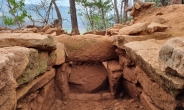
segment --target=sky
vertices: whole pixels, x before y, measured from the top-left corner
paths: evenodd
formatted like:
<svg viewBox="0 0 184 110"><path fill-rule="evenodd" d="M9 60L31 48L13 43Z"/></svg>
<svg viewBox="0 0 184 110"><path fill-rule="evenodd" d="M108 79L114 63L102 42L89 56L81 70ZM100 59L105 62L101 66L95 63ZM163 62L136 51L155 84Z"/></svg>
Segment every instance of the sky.
<svg viewBox="0 0 184 110"><path fill-rule="evenodd" d="M57 0L58 7L59 6L69 6L69 0ZM41 1L39 0L25 0L25 3L28 4L37 4Z"/></svg>

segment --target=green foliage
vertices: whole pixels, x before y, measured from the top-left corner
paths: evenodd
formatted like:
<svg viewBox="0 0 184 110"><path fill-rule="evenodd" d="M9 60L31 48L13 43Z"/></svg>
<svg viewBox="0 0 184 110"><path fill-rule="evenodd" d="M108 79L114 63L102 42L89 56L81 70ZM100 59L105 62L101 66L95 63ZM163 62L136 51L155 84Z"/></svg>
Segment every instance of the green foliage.
<svg viewBox="0 0 184 110"><path fill-rule="evenodd" d="M8 2L7 6L9 7L9 12L11 15L12 16L3 15L3 19L4 23L5 24L9 26L17 24L19 27L20 28L23 24L25 22L24 20L26 17L31 18L31 16L27 14L26 10L24 9L25 3L24 5L25 0L17 0L19 1L15 0L7 0L7 4Z"/></svg>
<svg viewBox="0 0 184 110"><path fill-rule="evenodd" d="M113 9L113 4L112 6L111 0L75 0L78 5L80 6L82 11L77 15L82 16L85 18L85 26L88 31L97 30L104 30L104 29L112 26L112 22L114 18L113 18L109 12Z"/></svg>

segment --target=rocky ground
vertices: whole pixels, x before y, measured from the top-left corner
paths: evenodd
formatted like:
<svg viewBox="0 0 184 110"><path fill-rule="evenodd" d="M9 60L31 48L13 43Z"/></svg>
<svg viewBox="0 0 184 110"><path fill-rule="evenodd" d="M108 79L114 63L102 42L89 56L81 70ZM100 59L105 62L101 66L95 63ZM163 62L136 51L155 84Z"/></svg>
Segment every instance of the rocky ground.
<svg viewBox="0 0 184 110"><path fill-rule="evenodd" d="M131 14L134 19L124 24L117 24L105 31L97 31L85 33L85 35L72 36L72 34L68 34L62 29L48 25L44 27L29 26L21 30L11 30L4 28L0 28L0 95L0 109L5 110L10 110L14 109L23 110L106 110L184 110L184 97L183 93L184 87L183 57L184 33L184 5L172 5L164 7L151 7L153 3L150 5L141 4L137 3L132 9Z"/></svg>

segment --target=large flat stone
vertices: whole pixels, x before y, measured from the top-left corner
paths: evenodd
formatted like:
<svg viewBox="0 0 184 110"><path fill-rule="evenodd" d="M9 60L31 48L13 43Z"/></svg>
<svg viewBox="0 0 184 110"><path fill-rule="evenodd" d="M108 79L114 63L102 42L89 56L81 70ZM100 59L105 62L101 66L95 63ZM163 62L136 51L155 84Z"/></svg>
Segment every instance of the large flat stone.
<svg viewBox="0 0 184 110"><path fill-rule="evenodd" d="M48 51L55 49L56 49L56 45L55 41L51 36L47 35L42 35L34 33L1 33L0 36L0 47L4 47L19 46L31 48L34 48L40 50L50 50Z"/></svg>
<svg viewBox="0 0 184 110"><path fill-rule="evenodd" d="M59 42L64 44L66 48L67 58L68 60L77 61L106 61L110 59L116 58L117 56L114 50L115 50L115 46L113 46L111 38L106 36L94 35L87 34L87 35L70 36L66 36L60 35L62 36L57 36L56 38Z"/></svg>
<svg viewBox="0 0 184 110"><path fill-rule="evenodd" d="M17 100L18 100L27 94L37 91L38 89L42 87L52 79L55 75L55 69L51 69L51 70L46 72L42 75L29 82L29 83L24 85L24 86L17 89Z"/></svg>
<svg viewBox="0 0 184 110"><path fill-rule="evenodd" d="M153 40L140 41L136 41L128 43L124 45L127 53L136 63L138 65L139 65L142 70L151 77L157 82L164 87L165 87L169 88L169 92L174 95L176 95L180 92L177 90L179 90L183 89L184 85L184 79L176 76L171 75L161 71L158 61L158 57L159 51L160 50L162 46L165 41L166 40L155 40L151 39Z"/></svg>
<svg viewBox="0 0 184 110"><path fill-rule="evenodd" d="M139 33L146 30L148 23L146 22L140 22L142 23L137 23L130 26L124 27L119 30L119 34L122 35L131 35Z"/></svg>

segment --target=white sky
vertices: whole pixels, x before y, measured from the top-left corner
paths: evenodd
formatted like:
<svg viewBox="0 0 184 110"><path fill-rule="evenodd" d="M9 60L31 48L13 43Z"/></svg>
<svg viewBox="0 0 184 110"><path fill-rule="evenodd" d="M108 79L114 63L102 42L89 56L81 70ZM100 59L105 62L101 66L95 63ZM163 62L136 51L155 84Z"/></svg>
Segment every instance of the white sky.
<svg viewBox="0 0 184 110"><path fill-rule="evenodd" d="M59 6L69 6L69 0L57 0L58 7ZM25 0L25 3L28 4L37 4L41 1L39 0Z"/></svg>

